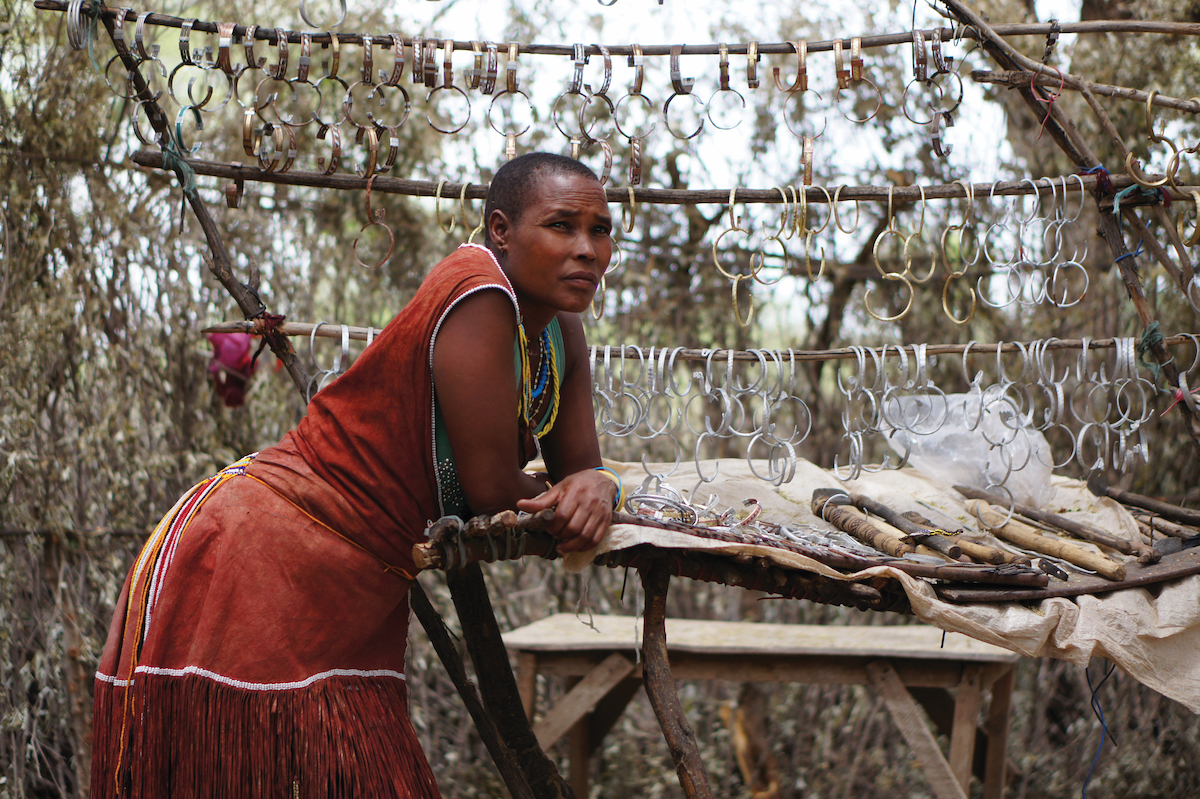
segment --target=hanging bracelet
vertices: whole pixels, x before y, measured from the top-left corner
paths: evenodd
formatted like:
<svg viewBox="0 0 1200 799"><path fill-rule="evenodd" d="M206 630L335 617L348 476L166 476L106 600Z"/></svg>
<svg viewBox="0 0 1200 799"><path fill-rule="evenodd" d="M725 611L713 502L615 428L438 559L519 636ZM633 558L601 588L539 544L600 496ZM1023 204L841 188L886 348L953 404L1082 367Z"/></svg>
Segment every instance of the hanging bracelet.
<svg viewBox="0 0 1200 799"><path fill-rule="evenodd" d="M621 478L613 469L603 466L598 466L593 469L599 472L613 481L617 488L617 494L613 502L613 507L614 511L619 511L623 508L625 495Z"/></svg>

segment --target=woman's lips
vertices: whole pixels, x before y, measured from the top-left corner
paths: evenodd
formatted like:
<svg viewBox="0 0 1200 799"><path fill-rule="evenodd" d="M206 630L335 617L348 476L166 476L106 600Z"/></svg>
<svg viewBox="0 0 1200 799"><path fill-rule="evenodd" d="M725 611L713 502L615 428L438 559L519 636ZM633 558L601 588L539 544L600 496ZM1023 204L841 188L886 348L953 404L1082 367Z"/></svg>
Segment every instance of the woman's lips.
<svg viewBox="0 0 1200 799"><path fill-rule="evenodd" d="M565 280L570 283L574 283L582 285L585 284L590 289L594 289L598 284L598 280L595 275L589 272L578 272L566 276Z"/></svg>

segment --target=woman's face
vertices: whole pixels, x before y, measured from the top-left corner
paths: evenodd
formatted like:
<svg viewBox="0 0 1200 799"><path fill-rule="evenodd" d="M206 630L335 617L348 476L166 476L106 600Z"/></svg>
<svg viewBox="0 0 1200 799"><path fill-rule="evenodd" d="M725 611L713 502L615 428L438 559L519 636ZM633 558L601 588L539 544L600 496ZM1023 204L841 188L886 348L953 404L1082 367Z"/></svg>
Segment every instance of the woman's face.
<svg viewBox="0 0 1200 799"><path fill-rule="evenodd" d="M501 251L501 262L516 292L524 316L532 323L543 325L559 311L581 313L589 306L612 256L612 221L603 189L596 181L580 175L551 173L540 178L532 198L514 226L501 211L495 211L491 220L490 239Z"/></svg>

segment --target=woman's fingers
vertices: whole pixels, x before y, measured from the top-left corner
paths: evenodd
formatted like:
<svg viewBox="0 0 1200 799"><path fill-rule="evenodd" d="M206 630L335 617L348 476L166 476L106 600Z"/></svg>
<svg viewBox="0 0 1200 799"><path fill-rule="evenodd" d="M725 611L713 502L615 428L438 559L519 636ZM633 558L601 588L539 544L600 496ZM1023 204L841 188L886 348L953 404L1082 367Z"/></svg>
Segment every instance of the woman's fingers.
<svg viewBox="0 0 1200 799"><path fill-rule="evenodd" d="M518 508L532 513L550 507L555 507L555 515L548 527L549 532L562 540L558 551L565 552L582 551L593 548L599 543L611 522L612 503L615 492L615 485L604 476L592 471L586 471L571 475L535 498L518 501Z"/></svg>

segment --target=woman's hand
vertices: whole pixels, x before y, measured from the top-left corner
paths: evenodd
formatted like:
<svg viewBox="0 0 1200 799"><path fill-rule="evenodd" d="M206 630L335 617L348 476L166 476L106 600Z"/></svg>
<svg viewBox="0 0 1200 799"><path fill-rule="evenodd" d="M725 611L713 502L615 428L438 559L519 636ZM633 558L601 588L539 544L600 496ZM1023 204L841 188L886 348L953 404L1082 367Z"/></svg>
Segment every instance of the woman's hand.
<svg viewBox="0 0 1200 799"><path fill-rule="evenodd" d="M547 530L561 540L558 551L564 553L589 550L596 547L611 524L614 499L617 495L617 485L601 472L588 469L571 474L535 498L518 500L517 509L532 513L551 507L555 507L555 514Z"/></svg>

